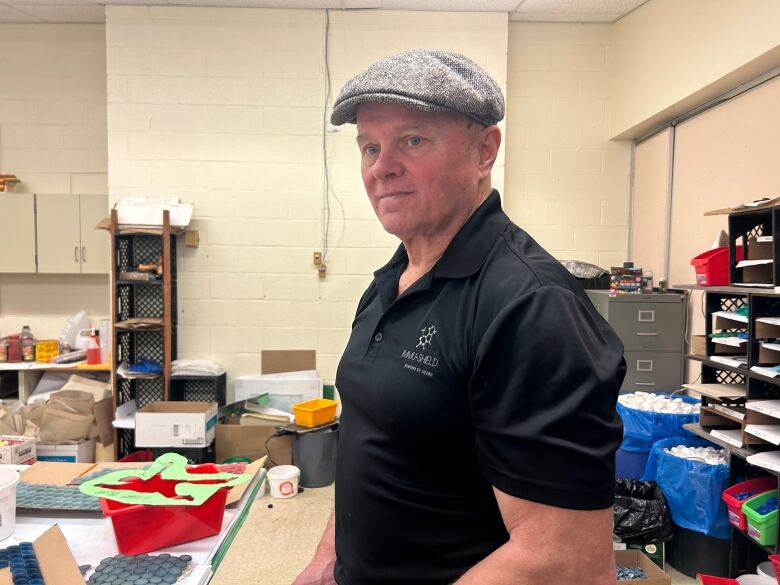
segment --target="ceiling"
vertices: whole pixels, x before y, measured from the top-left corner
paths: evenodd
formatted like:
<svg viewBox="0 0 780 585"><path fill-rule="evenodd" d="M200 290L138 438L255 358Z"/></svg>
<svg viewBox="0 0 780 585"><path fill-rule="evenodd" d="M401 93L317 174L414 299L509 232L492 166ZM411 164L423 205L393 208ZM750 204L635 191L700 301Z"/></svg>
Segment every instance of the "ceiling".
<svg viewBox="0 0 780 585"><path fill-rule="evenodd" d="M247 8L332 9L337 10L354 9L502 12L509 13L510 20L546 22L597 22L612 23L650 0L0 0L0 23L73 23L80 22L100 23L105 21L104 5L243 7Z"/></svg>

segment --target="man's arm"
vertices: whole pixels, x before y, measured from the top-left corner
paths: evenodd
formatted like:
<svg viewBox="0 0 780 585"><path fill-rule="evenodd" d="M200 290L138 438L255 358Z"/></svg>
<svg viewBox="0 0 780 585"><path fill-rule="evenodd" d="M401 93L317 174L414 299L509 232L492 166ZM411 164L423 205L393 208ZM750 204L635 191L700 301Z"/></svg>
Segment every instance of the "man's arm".
<svg viewBox="0 0 780 585"><path fill-rule="evenodd" d="M493 488L504 523L510 535L509 541L473 567L457 581L457 585L572 585L606 585L615 583L614 554L612 548L613 514L612 508L597 510L570 510L537 503L512 496Z"/></svg>
<svg viewBox="0 0 780 585"><path fill-rule="evenodd" d="M325 531L312 560L309 564L296 579L292 585L337 585L334 576L334 570L336 557L335 544L335 512L332 512L328 521Z"/></svg>

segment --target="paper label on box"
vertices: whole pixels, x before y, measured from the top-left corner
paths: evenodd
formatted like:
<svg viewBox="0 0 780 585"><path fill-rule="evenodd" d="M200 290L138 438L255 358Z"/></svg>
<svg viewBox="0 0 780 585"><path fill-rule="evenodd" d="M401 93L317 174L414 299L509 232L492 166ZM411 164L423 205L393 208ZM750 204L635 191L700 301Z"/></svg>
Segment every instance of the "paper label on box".
<svg viewBox="0 0 780 585"><path fill-rule="evenodd" d="M757 540L761 539L761 532L753 526L749 524L748 525L748 535L753 538Z"/></svg>
<svg viewBox="0 0 780 585"><path fill-rule="evenodd" d="M203 425L197 424L173 424L173 437L180 440L183 445L200 445L204 444L204 438L201 433L203 429Z"/></svg>

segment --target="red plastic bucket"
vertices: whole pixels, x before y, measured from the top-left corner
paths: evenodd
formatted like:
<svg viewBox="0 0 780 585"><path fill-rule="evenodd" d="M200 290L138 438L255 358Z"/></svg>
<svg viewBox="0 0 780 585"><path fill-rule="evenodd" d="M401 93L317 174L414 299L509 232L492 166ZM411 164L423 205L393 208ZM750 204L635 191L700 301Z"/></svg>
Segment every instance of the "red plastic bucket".
<svg viewBox="0 0 780 585"><path fill-rule="evenodd" d="M229 488L219 490L200 506L151 506L139 504L125 504L100 497L102 512L111 520L118 549L123 554L134 555L152 551L218 534L221 530L226 499ZM125 483L133 483L135 491L151 492L159 492L168 497L175 497L175 485L182 482L161 479L159 475L147 480L130 480ZM217 465L209 463L188 468L188 472L210 474L220 472ZM221 483L217 480L202 483Z"/></svg>
<svg viewBox="0 0 780 585"><path fill-rule="evenodd" d="M766 477L748 480L741 482L724 490L722 497L728 508L728 518L730 523L735 527L743 532L747 530L747 520L742 510L742 505L745 500L740 500L735 497L736 494L747 492L752 492L756 495L776 488L777 484L777 478L773 477Z"/></svg>

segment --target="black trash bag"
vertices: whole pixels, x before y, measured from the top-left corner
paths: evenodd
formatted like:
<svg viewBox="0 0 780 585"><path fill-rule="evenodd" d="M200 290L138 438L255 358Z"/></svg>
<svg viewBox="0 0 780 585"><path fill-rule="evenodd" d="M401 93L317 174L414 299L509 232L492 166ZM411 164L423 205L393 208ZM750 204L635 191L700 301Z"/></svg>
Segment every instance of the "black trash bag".
<svg viewBox="0 0 780 585"><path fill-rule="evenodd" d="M615 500L613 508L614 516L614 534L619 540L628 544L646 544L651 542L666 541L672 538L672 523L666 499L662 491L654 481L644 481L628 479L616 479L615 488Z"/></svg>

